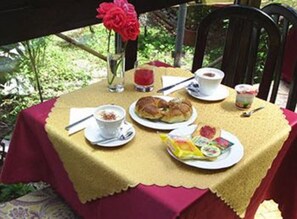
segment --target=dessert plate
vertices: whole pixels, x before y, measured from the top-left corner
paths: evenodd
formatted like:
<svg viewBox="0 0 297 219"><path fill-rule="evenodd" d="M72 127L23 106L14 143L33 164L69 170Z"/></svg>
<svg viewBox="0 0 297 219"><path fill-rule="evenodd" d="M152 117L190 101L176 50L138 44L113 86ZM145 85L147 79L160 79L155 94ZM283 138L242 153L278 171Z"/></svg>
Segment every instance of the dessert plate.
<svg viewBox="0 0 297 219"><path fill-rule="evenodd" d="M123 123L120 129L121 129L119 136L124 133L127 133L127 131L131 131L132 133L127 139L123 140L116 140L111 142L105 143L104 142L100 143L95 143L97 142L105 139L100 135L100 131L97 124L96 125L96 121L92 121L89 126L88 125L84 131L85 138L92 144L104 147L117 147L125 144L131 141L134 137L136 133L134 128L131 123L125 122Z"/></svg>
<svg viewBox="0 0 297 219"><path fill-rule="evenodd" d="M232 166L237 163L241 160L244 154L244 151L243 146L240 142L238 138L229 132L224 130L221 130L221 136L235 144L230 147L231 148L219 156L216 160L212 161L202 160L182 160L173 155L169 149L167 149L168 153L174 158L179 161L187 165L203 169L219 169L226 168ZM185 127L184 127L171 131L169 134L180 136L185 136L190 135L194 132L197 127L197 125L193 125Z"/></svg>
<svg viewBox="0 0 297 219"><path fill-rule="evenodd" d="M187 121L176 123L167 123L160 121L154 121L142 118L138 116L135 112L135 106L137 101L136 101L132 103L129 108L129 113L132 119L138 123L146 127L159 130L172 130L182 126L186 126L191 124L196 120L197 116L197 112L195 108L193 106L193 112L191 116ZM170 101L171 99L175 99L173 97L165 96L158 96L156 97L162 98L167 101Z"/></svg>
<svg viewBox="0 0 297 219"><path fill-rule="evenodd" d="M224 86L223 85L219 85L219 86L214 94L210 95L205 95L199 92L196 87L196 91L191 85L190 83L190 85L186 87L188 94L197 99L203 100L206 101L217 101L225 99L227 96L228 98L229 93L228 89Z"/></svg>

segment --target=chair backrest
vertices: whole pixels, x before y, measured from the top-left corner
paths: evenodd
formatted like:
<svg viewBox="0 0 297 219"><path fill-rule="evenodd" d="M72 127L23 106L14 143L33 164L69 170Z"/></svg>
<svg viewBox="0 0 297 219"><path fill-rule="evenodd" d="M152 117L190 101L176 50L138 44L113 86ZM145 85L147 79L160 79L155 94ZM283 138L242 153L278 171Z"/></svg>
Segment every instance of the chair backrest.
<svg viewBox="0 0 297 219"><path fill-rule="evenodd" d="M288 97L287 104L286 108L291 110L294 111L295 111L296 106L297 102L297 62L295 62L295 69L293 73L293 76Z"/></svg>
<svg viewBox="0 0 297 219"><path fill-rule="evenodd" d="M253 40L259 37L257 33L262 33L261 29L265 30L268 36L268 49L263 71L263 74L259 88L258 98L267 99L271 83L273 79L273 73L278 54L280 43L280 34L278 29L272 18L257 8L239 5L230 6L218 9L212 12L202 19L198 29L193 63L192 72L195 72L197 69L202 67L203 60L207 42L207 39L211 26L215 25L218 21L224 21L224 25L228 25L223 54L221 68L225 73L225 77L222 83L233 88L236 84L245 83L253 83L252 79L253 77L256 60L256 53L257 49L255 46L256 44Z"/></svg>
<svg viewBox="0 0 297 219"><path fill-rule="evenodd" d="M272 90L270 101L275 102L279 87L280 81L282 74L290 75L285 79L290 80L290 88L286 106L287 109L294 111L296 107L297 90L296 89L297 85L295 84L297 80L297 51L293 49L297 49L297 11L293 8L287 5L274 3L266 6L262 8L264 12L271 16L279 28L281 33L281 45L279 55L275 69L275 78ZM286 59L290 61L290 63L286 63ZM284 70L289 71L291 72L284 72ZM289 39L293 36L292 40ZM289 65L291 66L283 66L285 65ZM295 67L295 73L293 72Z"/></svg>

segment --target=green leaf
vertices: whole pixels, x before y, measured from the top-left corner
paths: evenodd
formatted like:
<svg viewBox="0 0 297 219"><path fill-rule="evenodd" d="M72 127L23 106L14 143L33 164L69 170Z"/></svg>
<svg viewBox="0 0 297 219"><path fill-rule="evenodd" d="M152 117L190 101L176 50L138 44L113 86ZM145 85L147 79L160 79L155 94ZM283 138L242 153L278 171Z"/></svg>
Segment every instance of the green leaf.
<svg viewBox="0 0 297 219"><path fill-rule="evenodd" d="M0 73L5 73L14 71L16 69L18 62L17 60L9 58L10 57L0 57Z"/></svg>

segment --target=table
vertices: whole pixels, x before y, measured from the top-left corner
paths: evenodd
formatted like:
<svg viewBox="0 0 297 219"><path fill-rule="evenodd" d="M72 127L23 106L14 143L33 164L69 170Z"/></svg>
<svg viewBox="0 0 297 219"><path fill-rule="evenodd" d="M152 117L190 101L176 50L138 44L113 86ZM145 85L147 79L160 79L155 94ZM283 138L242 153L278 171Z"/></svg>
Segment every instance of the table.
<svg viewBox="0 0 297 219"><path fill-rule="evenodd" d="M45 121L56 99L53 99L25 110L20 113L3 170L1 177L1 181L5 183L44 181L50 184L70 205L77 213L85 218L196 218L221 218L222 214L226 218L238 218L238 216L222 201L208 189L200 189L194 188L188 189L181 187L176 188L168 186L151 186L139 185L134 188L118 194L82 204L79 199L57 153L52 146L44 129ZM247 208L245 218L253 218L258 206L263 200L272 198L279 204L284 218L297 218L296 208L297 204L294 199L297 195L294 188L297 181L297 177L293 171L297 165L295 158L297 154L296 141L297 143L297 114L285 109L283 111L292 128L289 136L278 155L273 162L272 166L254 194Z"/></svg>

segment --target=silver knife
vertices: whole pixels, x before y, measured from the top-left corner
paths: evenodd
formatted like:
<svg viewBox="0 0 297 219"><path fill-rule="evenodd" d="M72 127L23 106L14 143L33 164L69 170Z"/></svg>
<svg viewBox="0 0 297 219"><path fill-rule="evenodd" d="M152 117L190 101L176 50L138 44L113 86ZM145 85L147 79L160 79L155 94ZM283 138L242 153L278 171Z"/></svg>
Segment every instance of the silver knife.
<svg viewBox="0 0 297 219"><path fill-rule="evenodd" d="M195 76L188 78L175 84L167 86L163 88L158 90L157 93L161 93L162 92L170 89L178 85L191 80L195 78Z"/></svg>
<svg viewBox="0 0 297 219"><path fill-rule="evenodd" d="M65 128L68 132L70 128L88 119L92 117L94 115L92 114L79 120L65 127Z"/></svg>

